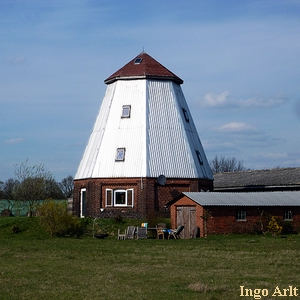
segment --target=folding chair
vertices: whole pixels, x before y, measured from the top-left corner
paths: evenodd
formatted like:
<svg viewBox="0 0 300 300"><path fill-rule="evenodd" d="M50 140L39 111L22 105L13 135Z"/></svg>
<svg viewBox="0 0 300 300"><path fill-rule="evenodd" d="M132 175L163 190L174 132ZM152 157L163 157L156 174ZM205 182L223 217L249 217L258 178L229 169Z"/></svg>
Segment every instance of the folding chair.
<svg viewBox="0 0 300 300"><path fill-rule="evenodd" d="M169 239L171 238L169 237L173 237L175 239L180 239L180 234L184 228L184 226L180 225L182 226L180 226L175 230L169 230L168 240Z"/></svg>
<svg viewBox="0 0 300 300"><path fill-rule="evenodd" d="M137 227L137 236L136 234L137 239L146 239L147 237L147 228L145 227Z"/></svg>
<svg viewBox="0 0 300 300"><path fill-rule="evenodd" d="M135 235L135 230L136 230L135 226L128 226L126 234L126 238L129 239L134 239Z"/></svg>

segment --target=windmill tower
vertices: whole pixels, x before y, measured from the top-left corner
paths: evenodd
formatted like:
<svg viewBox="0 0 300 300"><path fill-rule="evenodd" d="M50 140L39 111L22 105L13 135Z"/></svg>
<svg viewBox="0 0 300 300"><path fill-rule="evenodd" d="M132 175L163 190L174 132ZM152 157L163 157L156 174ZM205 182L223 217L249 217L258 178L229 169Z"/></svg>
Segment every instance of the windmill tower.
<svg viewBox="0 0 300 300"><path fill-rule="evenodd" d="M154 212L162 214L166 211L165 204L184 191L189 192L195 192L203 190L213 190L213 176L181 88L182 80L146 53L143 52L136 57L104 81L107 85L107 89L91 135L74 179L74 196L73 209L78 216L98 216L103 209L106 216L112 216L123 215L129 217L145 217Z"/></svg>

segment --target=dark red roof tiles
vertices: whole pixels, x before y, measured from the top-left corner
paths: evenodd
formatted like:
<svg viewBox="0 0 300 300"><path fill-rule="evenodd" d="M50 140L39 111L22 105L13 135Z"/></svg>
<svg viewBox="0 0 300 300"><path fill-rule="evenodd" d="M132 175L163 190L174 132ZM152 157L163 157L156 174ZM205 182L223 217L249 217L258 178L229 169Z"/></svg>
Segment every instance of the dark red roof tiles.
<svg viewBox="0 0 300 300"><path fill-rule="evenodd" d="M118 80L143 79L149 79L172 80L179 84L183 84L183 80L177 76L158 62L145 52L143 52L137 56L132 60L120 69L114 73L104 81L107 85ZM141 59L140 63L135 63L137 58Z"/></svg>

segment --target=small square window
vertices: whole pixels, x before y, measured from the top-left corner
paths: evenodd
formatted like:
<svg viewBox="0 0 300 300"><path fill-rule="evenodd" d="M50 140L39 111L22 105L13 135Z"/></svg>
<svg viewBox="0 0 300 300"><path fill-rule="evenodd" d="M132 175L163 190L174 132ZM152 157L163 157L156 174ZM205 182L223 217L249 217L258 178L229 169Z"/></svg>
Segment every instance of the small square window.
<svg viewBox="0 0 300 300"><path fill-rule="evenodd" d="M246 221L246 211L244 210L239 210L237 211L236 220L239 221Z"/></svg>
<svg viewBox="0 0 300 300"><path fill-rule="evenodd" d="M116 190L115 192L114 190L115 205L126 205L126 191L124 190Z"/></svg>
<svg viewBox="0 0 300 300"><path fill-rule="evenodd" d="M286 210L284 213L284 220L289 221L289 220L292 221L293 219L293 215L291 210Z"/></svg>
<svg viewBox="0 0 300 300"><path fill-rule="evenodd" d="M122 108L122 116L120 117L125 118L130 118L131 106L129 105L123 105Z"/></svg>
<svg viewBox="0 0 300 300"><path fill-rule="evenodd" d="M119 161L124 161L125 159L125 148L117 148L116 159L114 160Z"/></svg>
<svg viewBox="0 0 300 300"><path fill-rule="evenodd" d="M139 57L134 60L134 64L140 64L142 62L142 58Z"/></svg>

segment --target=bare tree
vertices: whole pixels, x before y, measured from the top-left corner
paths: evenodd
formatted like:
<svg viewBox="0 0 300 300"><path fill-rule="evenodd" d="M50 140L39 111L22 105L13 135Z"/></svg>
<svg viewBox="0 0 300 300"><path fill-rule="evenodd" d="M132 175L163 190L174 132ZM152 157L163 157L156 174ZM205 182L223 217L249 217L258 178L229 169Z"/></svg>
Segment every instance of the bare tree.
<svg viewBox="0 0 300 300"><path fill-rule="evenodd" d="M246 169L243 164L243 161L237 161L235 157L227 158L226 158L222 156L219 158L218 156L214 156L216 157L210 161L210 166L214 174L218 173L227 172L241 172L246 170Z"/></svg>
<svg viewBox="0 0 300 300"><path fill-rule="evenodd" d="M67 177L62 179L62 180L59 184L60 187L62 191L66 198L71 198L73 194L74 184L73 180L74 180L72 176L70 175Z"/></svg>
<svg viewBox="0 0 300 300"><path fill-rule="evenodd" d="M14 193L15 199L23 202L27 207L29 216L33 216L32 215L39 201L47 199L49 195L47 192L47 182L54 180L50 172L45 170L45 168L43 164L31 166L28 166L28 160L26 160L25 163L21 163L20 166L16 165L15 174L16 177L19 182L15 189Z"/></svg>

